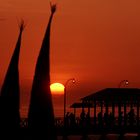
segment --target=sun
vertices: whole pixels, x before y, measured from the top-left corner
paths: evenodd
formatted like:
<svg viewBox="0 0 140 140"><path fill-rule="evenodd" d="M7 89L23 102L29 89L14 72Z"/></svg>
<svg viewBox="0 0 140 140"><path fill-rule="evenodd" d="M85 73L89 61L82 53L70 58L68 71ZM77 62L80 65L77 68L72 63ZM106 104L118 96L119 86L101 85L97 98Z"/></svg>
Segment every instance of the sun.
<svg viewBox="0 0 140 140"><path fill-rule="evenodd" d="M54 83L50 85L50 89L52 94L58 94L56 95L64 94L64 85L60 83Z"/></svg>

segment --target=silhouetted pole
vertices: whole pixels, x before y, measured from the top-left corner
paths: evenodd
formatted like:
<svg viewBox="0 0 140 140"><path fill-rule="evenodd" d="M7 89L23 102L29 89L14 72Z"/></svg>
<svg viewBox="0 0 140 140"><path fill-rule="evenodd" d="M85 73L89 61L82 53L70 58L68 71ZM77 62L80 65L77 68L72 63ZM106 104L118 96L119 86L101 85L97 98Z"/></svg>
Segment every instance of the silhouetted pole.
<svg viewBox="0 0 140 140"><path fill-rule="evenodd" d="M108 100L106 100L106 112L108 116L108 111L109 113L108 108L109 110L108 105Z"/></svg>
<svg viewBox="0 0 140 140"><path fill-rule="evenodd" d="M75 79L73 78L71 78L67 80L64 86L64 117L65 119L66 111L66 91L67 93L66 89L69 82L72 81L72 83L75 83ZM65 122L65 121L64 120L64 122Z"/></svg>
<svg viewBox="0 0 140 140"><path fill-rule="evenodd" d="M106 127L108 127L108 121L109 123L108 117L109 119L108 115L109 116L108 112L109 112L108 104L108 100L106 100L105 105L106 105L105 109L106 107L106 112L107 118L106 123Z"/></svg>
<svg viewBox="0 0 140 140"><path fill-rule="evenodd" d="M126 106L126 101L122 101L124 102L124 126L128 125L127 124L127 119Z"/></svg>
<svg viewBox="0 0 140 140"><path fill-rule="evenodd" d="M88 107L88 110L90 116L90 107Z"/></svg>
<svg viewBox="0 0 140 140"><path fill-rule="evenodd" d="M101 107L101 115L103 115L103 101L100 101Z"/></svg>
<svg viewBox="0 0 140 140"><path fill-rule="evenodd" d="M24 21L22 20L19 26L20 31L19 35L14 52L11 59L7 72L5 77L4 82L2 86L1 93L2 102L1 111L2 111L0 116L1 120L0 127L3 127L0 130L4 131L5 129L6 133L5 137L8 137L10 136L9 133L12 135L17 135L18 132L17 131L20 127L20 123L19 102L20 98L19 91L20 93L19 86L19 72L18 68L19 58L20 49L21 45L21 41L22 33L24 29L25 25L24 26ZM10 137L11 139L15 139L11 137ZM3 135L3 132L2 133Z"/></svg>
<svg viewBox="0 0 140 140"><path fill-rule="evenodd" d="M139 103L140 105L139 101L140 101L138 97L137 102L137 127L139 127Z"/></svg>
<svg viewBox="0 0 140 140"><path fill-rule="evenodd" d="M112 102L112 109L113 121L113 127L115 124L115 99L113 97Z"/></svg>
<svg viewBox="0 0 140 140"><path fill-rule="evenodd" d="M64 119L64 134L65 132L66 124L65 120L66 110L66 97L67 89L66 89L69 82L72 81L72 83L75 83L75 79L73 78L69 78L71 79L68 79L64 85L64 117L63 115ZM64 136L65 137L65 133ZM64 138L64 139L65 139L66 138Z"/></svg>
<svg viewBox="0 0 140 140"><path fill-rule="evenodd" d="M74 106L74 116L76 116L76 108Z"/></svg>
<svg viewBox="0 0 140 140"><path fill-rule="evenodd" d="M131 101L130 105L130 109L133 109L133 99L131 97L131 99L130 103Z"/></svg>
<svg viewBox="0 0 140 140"><path fill-rule="evenodd" d="M119 126L121 126L122 122L122 118L121 114L122 116L121 107L121 99L119 99L120 101L118 103L118 117L119 121L117 122L119 122Z"/></svg>
<svg viewBox="0 0 140 140"><path fill-rule="evenodd" d="M94 100L94 125L96 125L96 100Z"/></svg>

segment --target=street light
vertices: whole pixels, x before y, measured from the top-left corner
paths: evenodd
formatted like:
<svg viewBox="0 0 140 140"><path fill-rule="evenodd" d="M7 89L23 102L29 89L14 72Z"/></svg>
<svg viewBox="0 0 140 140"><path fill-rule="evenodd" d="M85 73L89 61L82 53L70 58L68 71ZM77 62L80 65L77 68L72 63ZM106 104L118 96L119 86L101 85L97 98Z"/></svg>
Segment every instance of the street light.
<svg viewBox="0 0 140 140"><path fill-rule="evenodd" d="M120 88L122 84L127 85L129 84L128 80L123 80L119 83L118 87Z"/></svg>
<svg viewBox="0 0 140 140"><path fill-rule="evenodd" d="M73 78L69 78L71 79L68 79L64 85L64 129L65 127L65 121L66 109L66 88L69 82L72 81L72 83L75 83L75 79Z"/></svg>

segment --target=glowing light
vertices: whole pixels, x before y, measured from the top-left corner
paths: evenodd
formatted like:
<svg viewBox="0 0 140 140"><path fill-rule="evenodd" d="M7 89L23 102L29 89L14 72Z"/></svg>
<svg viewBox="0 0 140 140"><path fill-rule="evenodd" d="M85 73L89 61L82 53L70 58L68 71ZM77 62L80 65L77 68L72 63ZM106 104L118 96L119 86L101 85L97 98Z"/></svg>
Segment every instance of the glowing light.
<svg viewBox="0 0 140 140"><path fill-rule="evenodd" d="M60 83L54 83L50 85L50 89L52 94L64 94L64 85Z"/></svg>

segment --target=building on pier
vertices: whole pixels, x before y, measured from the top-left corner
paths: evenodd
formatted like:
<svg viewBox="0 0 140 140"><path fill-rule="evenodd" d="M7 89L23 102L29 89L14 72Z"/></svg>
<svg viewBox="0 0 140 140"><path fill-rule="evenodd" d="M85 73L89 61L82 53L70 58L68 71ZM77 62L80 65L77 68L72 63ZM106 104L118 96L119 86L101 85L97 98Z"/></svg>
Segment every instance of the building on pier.
<svg viewBox="0 0 140 140"><path fill-rule="evenodd" d="M91 112L91 109L93 109L93 111L94 125L99 124L99 121L103 120L104 122L103 124L108 124L105 121L111 121L109 116L111 115L111 118L117 119L117 125L125 126L126 125L135 125L139 126L140 110L139 112L140 106L140 89L136 88L108 88L104 89L89 95L82 98L81 97L81 102L72 104L70 108L74 108L74 113L76 113L76 109L78 108L82 108L83 111L86 108L88 108L88 112ZM97 109L98 107L98 111L97 113ZM128 111L129 108L129 113ZM117 113L117 118L116 116ZM111 112L110 110L111 108Z"/></svg>

